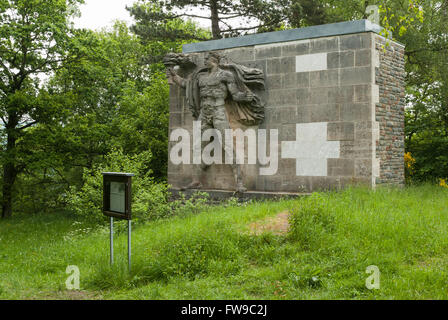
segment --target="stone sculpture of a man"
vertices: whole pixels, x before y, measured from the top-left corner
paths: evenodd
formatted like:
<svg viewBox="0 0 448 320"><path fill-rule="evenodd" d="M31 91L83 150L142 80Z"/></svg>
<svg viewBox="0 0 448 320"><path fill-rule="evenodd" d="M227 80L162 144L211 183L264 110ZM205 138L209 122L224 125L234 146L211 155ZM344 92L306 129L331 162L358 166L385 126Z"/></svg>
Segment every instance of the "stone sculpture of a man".
<svg viewBox="0 0 448 320"><path fill-rule="evenodd" d="M263 76L260 70L247 68L233 64L221 64L221 55L210 51L205 58L205 67L197 69L188 79L181 78L172 68L168 68L168 73L171 77L171 80L187 90L187 99L193 114L194 118L201 121L201 131L203 132L208 129L217 129L223 138L226 129L231 129L226 111L226 103L230 100L237 104L237 109L238 121L247 124L256 124L262 121L264 116L264 111L259 99L249 88L246 84L254 83L263 84ZM245 192L246 189L243 183L241 172L241 168L239 164L232 163L231 166L235 179L237 192ZM195 168L198 174L194 176L192 183L185 187L188 189L196 189L202 186L197 176L201 176L209 166L203 163ZM228 157L232 152L231 158L235 160L235 151L224 144L224 151Z"/></svg>

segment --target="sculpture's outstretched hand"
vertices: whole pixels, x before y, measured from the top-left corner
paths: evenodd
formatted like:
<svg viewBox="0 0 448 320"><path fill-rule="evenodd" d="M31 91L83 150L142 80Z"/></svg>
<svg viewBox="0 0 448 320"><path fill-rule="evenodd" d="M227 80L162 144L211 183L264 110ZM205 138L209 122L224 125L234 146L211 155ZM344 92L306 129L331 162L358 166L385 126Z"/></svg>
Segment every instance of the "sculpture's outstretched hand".
<svg viewBox="0 0 448 320"><path fill-rule="evenodd" d="M177 74L172 67L168 67L170 68L167 68L167 76L171 81L175 81L175 76L176 78Z"/></svg>
<svg viewBox="0 0 448 320"><path fill-rule="evenodd" d="M235 101L240 102L250 102L254 99L255 95L250 91L242 91L244 92L239 92L234 94L233 97Z"/></svg>
<svg viewBox="0 0 448 320"><path fill-rule="evenodd" d="M168 73L169 71L170 76L174 78L176 75L177 77L177 74L174 69L175 68L170 67L172 68L168 68Z"/></svg>
<svg viewBox="0 0 448 320"><path fill-rule="evenodd" d="M252 91L247 91L245 97L245 101L250 102L254 99L255 96Z"/></svg>
<svg viewBox="0 0 448 320"><path fill-rule="evenodd" d="M182 87L185 87L184 79L178 75L176 71L171 67L166 69L170 79L175 83Z"/></svg>

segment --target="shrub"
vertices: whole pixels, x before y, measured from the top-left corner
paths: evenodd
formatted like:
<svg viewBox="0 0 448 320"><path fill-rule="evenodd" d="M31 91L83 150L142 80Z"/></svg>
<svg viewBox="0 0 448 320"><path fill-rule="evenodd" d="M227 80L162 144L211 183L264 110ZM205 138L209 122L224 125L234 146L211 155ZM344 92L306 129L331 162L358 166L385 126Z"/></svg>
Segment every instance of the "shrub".
<svg viewBox="0 0 448 320"><path fill-rule="evenodd" d="M148 221L167 217L176 214L184 214L197 213L205 208L208 200L208 194L199 192L194 194L190 199L186 199L183 194L179 200L173 201L169 201L168 184L155 182L151 175L151 171L147 169L147 165L150 163L151 153L148 151L132 156L125 155L119 148L109 153L102 164L95 165L93 169L85 169L83 173L83 179L84 183L81 188L71 187L68 193L61 198L68 204L69 209L77 215L98 223L105 222L106 220L102 213L102 209L103 179L102 172L123 172L134 173L135 175L132 179L132 218L134 223L139 224ZM117 233L125 226L118 223L117 228Z"/></svg>
<svg viewBox="0 0 448 320"><path fill-rule="evenodd" d="M134 173L133 181L132 200L133 208L132 213L134 222L139 223L146 220L164 217L171 214L171 208L169 204L166 184L160 183L156 183L151 177L151 171L146 169L147 165L151 158L151 153L148 151L132 156L125 155L119 148L106 155L104 163L95 165L92 169L85 169L83 173L83 186L79 189L72 186L64 198L70 209L77 215L101 222L105 220L102 214L102 207L103 179L102 172L123 172Z"/></svg>

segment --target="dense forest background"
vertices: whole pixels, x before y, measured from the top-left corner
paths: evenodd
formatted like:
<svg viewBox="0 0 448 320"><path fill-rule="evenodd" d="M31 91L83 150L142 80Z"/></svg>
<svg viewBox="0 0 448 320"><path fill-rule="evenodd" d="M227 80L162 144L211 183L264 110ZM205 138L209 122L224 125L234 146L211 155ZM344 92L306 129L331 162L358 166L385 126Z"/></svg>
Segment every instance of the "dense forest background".
<svg viewBox="0 0 448 320"><path fill-rule="evenodd" d="M143 215L149 211L168 214L169 208L166 198L166 181L168 137L168 86L161 58L168 52L180 52L183 43L328 23L367 18L366 8L370 5L380 5L380 24L393 34L394 39L406 45L407 98L406 123L407 182L432 181L448 177L448 1L390 0L375 1L361 0L165 0L138 1L128 9L136 23L130 26L118 21L108 29L99 32L73 28L72 18L82 0L0 0L0 174L2 217L8 217L15 213L35 213L68 209L83 215L101 213L101 171L130 171L135 173L134 211ZM209 19L210 29L201 29L191 18ZM191 7L203 7L204 17L192 12Z"/></svg>

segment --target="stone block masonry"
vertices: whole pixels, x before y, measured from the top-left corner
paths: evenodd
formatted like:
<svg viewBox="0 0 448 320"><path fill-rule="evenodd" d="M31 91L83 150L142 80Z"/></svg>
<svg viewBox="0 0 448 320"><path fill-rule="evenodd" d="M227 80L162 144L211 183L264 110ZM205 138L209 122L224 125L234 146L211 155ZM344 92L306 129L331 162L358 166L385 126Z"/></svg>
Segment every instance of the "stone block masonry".
<svg viewBox="0 0 448 320"><path fill-rule="evenodd" d="M378 97L375 112L376 120L379 124L379 134L380 138L377 142L376 149L376 154L380 161L379 166L379 175L376 180L376 184L386 184L403 185L405 180L404 175L404 123L405 95L404 47L397 43L387 43L385 39L379 36L375 36L375 51L378 60L375 70L375 81L379 88Z"/></svg>
<svg viewBox="0 0 448 320"><path fill-rule="evenodd" d="M185 45L184 52L195 55L197 61L201 64L207 51L218 51L236 63L264 70L267 90L259 93L265 102L265 121L258 127L249 127L255 129L278 130L279 146L278 170L274 175L264 176L259 174L260 164L245 164L242 169L246 185L250 191L265 192L305 192L340 189L350 184L361 184L372 186L379 184L403 185L404 181L404 64L404 46L391 40L386 46L386 40L378 34L380 28L365 20L356 21L210 41ZM170 91L170 132L177 128L183 128L191 132L193 119L185 101L185 91L172 84ZM213 165L206 171L207 177L204 189L232 190L235 186L230 165ZM168 181L176 190L191 182L192 165L176 165L169 163ZM232 128L245 130L249 128L230 120ZM267 144L269 153L269 134Z"/></svg>

